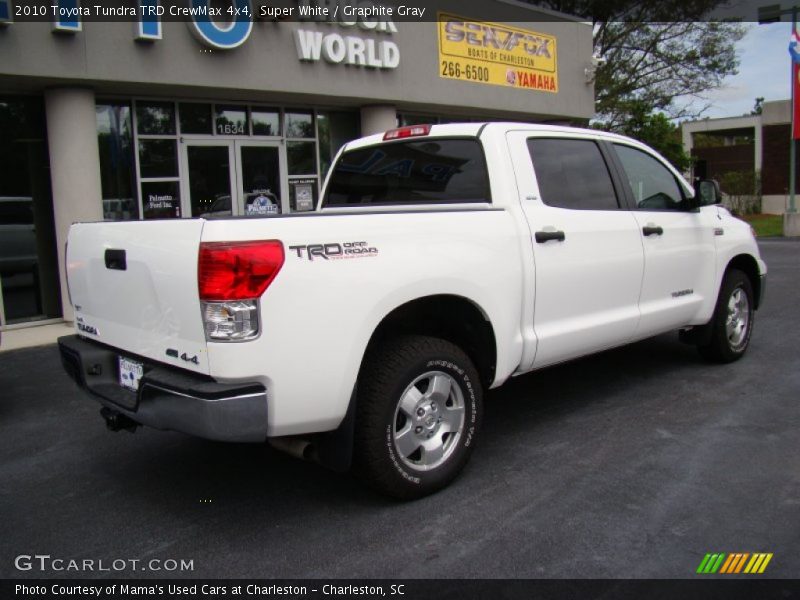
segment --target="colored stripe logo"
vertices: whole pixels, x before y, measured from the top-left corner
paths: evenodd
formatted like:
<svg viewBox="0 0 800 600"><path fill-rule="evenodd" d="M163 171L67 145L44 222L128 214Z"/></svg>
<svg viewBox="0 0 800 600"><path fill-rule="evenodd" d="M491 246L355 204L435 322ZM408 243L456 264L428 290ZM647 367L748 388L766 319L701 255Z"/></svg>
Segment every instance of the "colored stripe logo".
<svg viewBox="0 0 800 600"><path fill-rule="evenodd" d="M766 569L773 556L773 553L708 553L704 557L697 569L696 573L701 574L762 574Z"/></svg>

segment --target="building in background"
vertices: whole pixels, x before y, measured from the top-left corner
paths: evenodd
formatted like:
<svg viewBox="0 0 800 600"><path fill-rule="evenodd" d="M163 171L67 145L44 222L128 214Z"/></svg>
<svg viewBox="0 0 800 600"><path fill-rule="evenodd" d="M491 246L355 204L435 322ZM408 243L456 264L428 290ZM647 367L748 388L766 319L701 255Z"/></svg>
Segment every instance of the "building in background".
<svg viewBox="0 0 800 600"><path fill-rule="evenodd" d="M585 122L594 113L591 25L565 15L538 10L520 3L492 0L496 23L466 24L471 15L441 12L439 22L394 22L388 19L324 21L237 20L228 26L208 21L95 22L88 20L24 22L0 21L0 228L0 329L73 318L64 275L64 250L69 224L79 221L156 219L232 215L260 217L315 209L323 179L338 149L348 140L404 124L474 120L517 120L531 122ZM500 48L497 41L513 34L518 42L510 50Z"/></svg>
<svg viewBox="0 0 800 600"><path fill-rule="evenodd" d="M755 197L760 197L760 212L771 214L785 214L788 205L789 193L789 164L791 121L791 102L787 100L762 103L762 114L736 117L709 119L686 122L681 125L684 149L695 159L692 176L701 179L711 178L721 182L723 192L730 193L725 187L726 180L732 186L755 187ZM800 168L800 156L796 165Z"/></svg>

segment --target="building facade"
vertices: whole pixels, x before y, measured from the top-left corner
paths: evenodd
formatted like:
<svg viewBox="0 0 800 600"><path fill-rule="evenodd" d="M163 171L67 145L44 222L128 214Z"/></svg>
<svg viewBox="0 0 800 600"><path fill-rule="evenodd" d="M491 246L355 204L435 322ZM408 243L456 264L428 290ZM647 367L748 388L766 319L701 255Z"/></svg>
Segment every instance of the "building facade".
<svg viewBox="0 0 800 600"><path fill-rule="evenodd" d="M336 151L350 139L406 124L468 120L518 120L528 122L579 122L593 116L592 26L561 14L545 13L517 2L496 0L498 20L478 23L454 9L429 22L394 22L390 18L289 20L249 19L220 24L210 20L137 20L98 22L89 19L22 21L0 18L0 210L0 328L10 328L72 318L64 272L64 250L69 224L80 221L182 218L225 214L259 217L311 210L317 205L322 183ZM511 47L501 47L501 39L515 39Z"/></svg>
<svg viewBox="0 0 800 600"><path fill-rule="evenodd" d="M761 199L761 212L769 214L784 214L788 206L791 126L791 101L786 100L762 103L762 114L726 118L706 119L683 123L681 127L684 148L694 158L693 176L702 179L709 178L724 182L727 174L736 173L750 176ZM795 166L800 173L800 155Z"/></svg>

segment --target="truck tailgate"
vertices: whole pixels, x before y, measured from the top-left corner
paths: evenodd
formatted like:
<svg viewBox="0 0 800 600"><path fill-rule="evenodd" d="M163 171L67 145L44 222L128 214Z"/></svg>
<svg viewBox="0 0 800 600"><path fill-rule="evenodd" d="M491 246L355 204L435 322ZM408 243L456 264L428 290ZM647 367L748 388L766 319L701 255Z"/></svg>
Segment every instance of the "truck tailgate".
<svg viewBox="0 0 800 600"><path fill-rule="evenodd" d="M139 356L207 374L209 369L205 336L202 322L197 280L198 253L204 219L75 224L70 230L67 252L67 272L71 301L75 309L76 326L79 334Z"/></svg>

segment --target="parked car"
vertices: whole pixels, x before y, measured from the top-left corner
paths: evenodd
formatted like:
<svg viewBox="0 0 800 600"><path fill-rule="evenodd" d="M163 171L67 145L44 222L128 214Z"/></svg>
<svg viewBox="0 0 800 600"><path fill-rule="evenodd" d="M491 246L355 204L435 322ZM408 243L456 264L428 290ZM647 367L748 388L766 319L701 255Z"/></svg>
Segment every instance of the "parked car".
<svg viewBox="0 0 800 600"><path fill-rule="evenodd" d="M479 437L485 390L502 385L510 377L677 329L708 358L726 363L740 358L748 347L767 272L749 227L718 205L719 187L702 181L696 193L670 164L648 147L629 138L596 131L540 125L493 123L405 127L348 143L336 157L316 212L262 219L180 220L72 225L68 238L68 281L76 317L76 335L59 339L63 362L70 375L102 404L102 412L112 430L145 425L218 440L264 442L343 471L349 468L383 492L402 498L418 498L448 485L465 466Z"/></svg>

